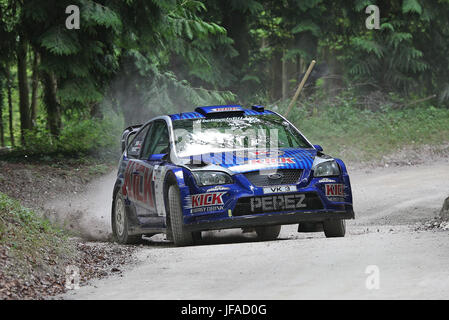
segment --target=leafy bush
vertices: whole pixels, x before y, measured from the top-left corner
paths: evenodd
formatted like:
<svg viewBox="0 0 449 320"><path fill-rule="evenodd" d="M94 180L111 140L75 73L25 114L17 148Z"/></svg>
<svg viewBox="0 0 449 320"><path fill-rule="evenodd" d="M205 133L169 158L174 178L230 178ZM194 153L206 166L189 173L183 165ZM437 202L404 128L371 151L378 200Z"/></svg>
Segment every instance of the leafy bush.
<svg viewBox="0 0 449 320"><path fill-rule="evenodd" d="M312 143L322 145L326 153L348 160L377 160L384 156L395 152L405 147L418 148L423 145L436 146L449 142L449 108L438 108L431 105L418 105L411 107L398 107L388 103L379 107L376 111L360 108L360 100L347 92L344 92L331 101L321 101L312 97L300 106L296 106L290 113L288 117L307 137ZM276 108L283 115L286 111L288 102L280 103Z"/></svg>
<svg viewBox="0 0 449 320"><path fill-rule="evenodd" d="M121 118L115 117L109 117L102 120L96 119L71 120L65 122L59 138L57 139L51 135L48 129L40 127L30 130L25 133L25 145L18 148L17 152L29 156L36 156L55 155L79 157L89 155L105 158L116 155L120 152L120 143L119 139L122 131L122 122Z"/></svg>
<svg viewBox="0 0 449 320"><path fill-rule="evenodd" d="M121 133L121 129L117 121L109 120L84 120L76 122L69 122L64 128L58 142L58 151L68 154L88 154L113 153L119 151L119 138Z"/></svg>

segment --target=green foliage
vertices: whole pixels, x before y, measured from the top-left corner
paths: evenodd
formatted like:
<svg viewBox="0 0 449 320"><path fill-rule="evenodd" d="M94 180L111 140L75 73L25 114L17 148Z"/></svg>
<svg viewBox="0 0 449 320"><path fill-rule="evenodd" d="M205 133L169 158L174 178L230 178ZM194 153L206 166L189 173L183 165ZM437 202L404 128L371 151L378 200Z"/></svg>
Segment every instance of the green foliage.
<svg viewBox="0 0 449 320"><path fill-rule="evenodd" d="M122 21L119 14L111 8L96 2L84 0L80 1L80 5L81 11L80 15L83 19L84 24L90 27L102 26L106 28L112 28L115 32L119 32L122 26Z"/></svg>
<svg viewBox="0 0 449 320"><path fill-rule="evenodd" d="M340 93L333 101L325 100L320 100L319 94L291 112L289 118L307 137L312 143L322 145L326 153L350 161L368 161L372 162L380 160L384 155L392 155L403 148L418 149L423 146L429 146L437 148L449 142L449 109L443 108L437 108L428 104L415 105L411 107L400 107L393 101L384 101L376 111L361 107L361 99L352 89ZM277 110L283 113L287 108L287 103L278 106Z"/></svg>
<svg viewBox="0 0 449 320"><path fill-rule="evenodd" d="M433 3L414 0L405 0L392 2L381 6L381 30L368 31L353 21L349 21L349 28L352 32L351 37L343 36L337 36L344 44L337 53L347 74L355 81L364 82L369 82L386 90L394 90L406 96L413 92L424 96L439 93L440 102L448 101L445 89L448 70L444 65L448 64L447 55L440 57L440 53L449 43L442 39L447 39L448 29L445 22L449 16L449 6L444 2ZM382 12L388 12L388 16L383 16ZM436 55L440 60L436 63Z"/></svg>
<svg viewBox="0 0 449 320"><path fill-rule="evenodd" d="M422 14L422 8L418 1L416 0L403 0L402 8L402 12L404 13L413 12L420 14Z"/></svg>
<svg viewBox="0 0 449 320"><path fill-rule="evenodd" d="M43 34L40 42L42 46L48 50L53 54L58 55L69 55L78 53L81 49L81 45L78 40L75 33L69 30L62 26L55 26Z"/></svg>
<svg viewBox="0 0 449 320"><path fill-rule="evenodd" d="M298 33L307 32L307 31L311 32L313 36L317 37L320 35L321 31L320 27L312 21L310 20L306 20L304 21L303 21L295 27L293 28L291 32L294 34Z"/></svg>
<svg viewBox="0 0 449 320"><path fill-rule="evenodd" d="M437 95L442 106L449 106L449 24L449 7L447 1L398 0L378 2L381 12L381 30L367 30L364 23L366 6L376 3L366 0L338 3L327 0L252 0L248 1L230 0L114 0L94 1L88 0L10 1L0 0L0 75L10 68L16 77L14 66L19 38L28 44L29 57L40 56L37 72L42 78L37 97L46 97L39 105L37 124L26 135L26 143L21 149L30 153L89 154L112 148L123 126L141 122L157 115L191 110L197 105L237 103L248 104L278 101L292 96L301 76L312 58L327 65L327 74L315 83L308 83L304 97L320 88L324 98L338 94L344 86L355 85L354 96L341 94L341 105L351 104L376 90L390 92L407 101ZM81 30L66 30L65 25L65 8L73 3L81 8ZM124 124L114 125L113 135L106 134L108 120L88 120L112 113L123 116ZM13 87L13 99L16 134L20 132L17 103L18 91ZM33 72L28 62L29 78ZM339 117L328 110L329 117ZM341 116L353 116L342 111Z"/></svg>
<svg viewBox="0 0 449 320"><path fill-rule="evenodd" d="M25 154L29 157L56 154L77 157L82 157L88 155L95 155L102 159L106 159L117 156L120 152L120 148L119 141L123 127L121 119L116 117L102 120L96 119L81 119L66 121L59 138L53 137L47 129L38 127L33 130L26 133L25 145L18 149L19 152Z"/></svg>
<svg viewBox="0 0 449 320"><path fill-rule="evenodd" d="M24 207L17 201L10 198L4 194L0 192L0 245L6 247L9 257L11 260L10 268L14 267L18 269L3 270L7 272L13 272L17 276L21 276L20 271L29 269L21 266L32 264L33 269L44 267L47 264L46 259L51 255L64 256L70 251L70 245L68 239L59 228L54 227L47 219L42 218L32 210Z"/></svg>

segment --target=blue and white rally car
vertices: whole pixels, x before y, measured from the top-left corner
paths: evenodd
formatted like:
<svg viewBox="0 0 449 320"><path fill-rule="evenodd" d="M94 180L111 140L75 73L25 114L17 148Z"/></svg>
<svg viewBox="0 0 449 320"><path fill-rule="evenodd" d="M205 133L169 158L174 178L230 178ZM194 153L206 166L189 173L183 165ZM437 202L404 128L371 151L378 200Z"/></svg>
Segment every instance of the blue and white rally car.
<svg viewBox="0 0 449 320"><path fill-rule="evenodd" d="M283 224L299 224L298 232L324 231L326 237L343 237L345 233L345 219L354 219L350 180L344 162L325 155L320 145L313 145L287 119L276 113L257 106L247 109L237 105L200 107L191 112L157 117L142 125L127 128L122 135L122 153L116 182L113 190L112 227L115 239L121 243L134 243L141 240L142 236L164 233L178 246L191 245L201 238L201 231L234 228L255 230L260 239L268 240L277 238Z"/></svg>

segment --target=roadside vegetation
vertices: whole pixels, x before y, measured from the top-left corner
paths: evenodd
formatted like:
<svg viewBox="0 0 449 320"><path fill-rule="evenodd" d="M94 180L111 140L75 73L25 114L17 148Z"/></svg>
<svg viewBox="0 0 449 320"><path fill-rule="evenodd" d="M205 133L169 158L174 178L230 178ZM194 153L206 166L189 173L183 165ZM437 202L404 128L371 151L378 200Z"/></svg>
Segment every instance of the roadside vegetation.
<svg viewBox="0 0 449 320"><path fill-rule="evenodd" d="M339 95L330 99L325 99L318 94L309 97L290 113L289 118L306 136L312 143L322 145L326 153L353 162L378 162L384 157L394 157L395 154L403 152L419 152L424 148L429 148L443 156L449 155L449 109L444 107L438 107L426 102L416 105L404 106L407 102L386 96L370 105L355 96L352 90L346 90ZM271 107L282 114L286 113L288 101L285 101ZM431 156L426 152L422 159Z"/></svg>
<svg viewBox="0 0 449 320"><path fill-rule="evenodd" d="M48 219L44 218L36 211L22 206L19 201L13 199L0 192L0 300L7 299L45 299L50 296L64 293L66 289L66 270L67 266L77 267L79 271L79 285L85 285L90 279L104 277L114 273L120 273L123 265L134 261L133 254L135 248L131 246L121 246L111 243L100 243L93 245L71 238L61 229L53 225Z"/></svg>
<svg viewBox="0 0 449 320"><path fill-rule="evenodd" d="M8 298L7 293L16 297L27 294L28 287L47 280L56 274L62 275L61 266L68 260L72 259L75 253L75 247L61 229L54 226L46 219L40 217L34 211L24 207L16 200L10 198L4 194L0 192L0 294L0 298ZM14 288L22 287L23 292L15 292ZM24 286L17 286L18 282Z"/></svg>
<svg viewBox="0 0 449 320"><path fill-rule="evenodd" d="M45 266L44 262L50 255L58 257L68 254L69 250L67 236L63 233L61 229L55 227L46 219L40 217L32 210L24 207L16 200L10 198L4 194L0 192L0 244L9 249L9 256L18 261L22 261L25 265L29 262L33 263L33 268L40 268ZM20 272L20 270L8 270L15 273Z"/></svg>

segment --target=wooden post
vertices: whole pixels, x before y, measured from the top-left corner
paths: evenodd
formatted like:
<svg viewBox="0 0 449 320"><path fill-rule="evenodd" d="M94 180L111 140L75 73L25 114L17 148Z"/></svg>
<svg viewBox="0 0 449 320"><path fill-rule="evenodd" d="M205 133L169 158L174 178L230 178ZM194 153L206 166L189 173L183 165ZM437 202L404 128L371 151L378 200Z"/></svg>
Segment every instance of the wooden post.
<svg viewBox="0 0 449 320"><path fill-rule="evenodd" d="M316 62L315 60L312 60L311 64L309 66L307 71L297 89L293 98L288 107L287 111L284 116L287 117L292 107L296 102L296 101L306 82Z"/></svg>

